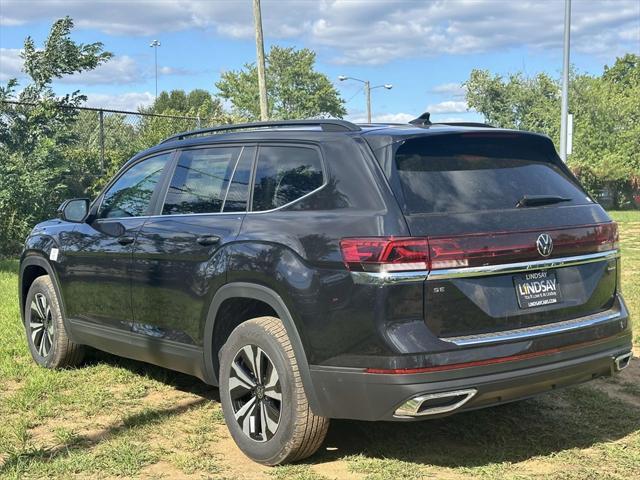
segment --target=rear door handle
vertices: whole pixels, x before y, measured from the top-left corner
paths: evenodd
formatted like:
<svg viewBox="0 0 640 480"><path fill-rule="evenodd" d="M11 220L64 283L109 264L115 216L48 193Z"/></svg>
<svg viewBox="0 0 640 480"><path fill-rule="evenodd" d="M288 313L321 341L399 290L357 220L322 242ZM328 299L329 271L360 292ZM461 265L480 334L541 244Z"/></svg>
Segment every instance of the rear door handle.
<svg viewBox="0 0 640 480"><path fill-rule="evenodd" d="M126 245L132 244L134 242L134 238L129 236L120 236L122 237L118 237L117 242L121 245L125 246Z"/></svg>
<svg viewBox="0 0 640 480"><path fill-rule="evenodd" d="M220 237L215 235L205 235L197 238L197 243L204 246L210 246L218 244L220 241Z"/></svg>

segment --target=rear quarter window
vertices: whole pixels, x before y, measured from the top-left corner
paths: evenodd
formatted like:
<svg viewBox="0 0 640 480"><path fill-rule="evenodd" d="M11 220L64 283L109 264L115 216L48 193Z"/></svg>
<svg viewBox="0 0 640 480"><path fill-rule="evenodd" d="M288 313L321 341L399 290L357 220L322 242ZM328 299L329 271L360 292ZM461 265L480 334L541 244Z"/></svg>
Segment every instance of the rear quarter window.
<svg viewBox="0 0 640 480"><path fill-rule="evenodd" d="M254 183L252 210L257 211L269 210L283 206L301 198L322 186L324 182L323 170L319 152L315 148L292 146L260 146L258 153L258 158Z"/></svg>
<svg viewBox="0 0 640 480"><path fill-rule="evenodd" d="M558 196L568 199L560 205L570 205L590 203L589 199L578 184L551 161L538 142L532 141L525 138L492 136L467 138L459 135L441 135L430 137L422 137L406 140L397 149L395 156L395 165L404 197L405 209L409 214L432 213L460 213L514 208L524 195L535 196Z"/></svg>

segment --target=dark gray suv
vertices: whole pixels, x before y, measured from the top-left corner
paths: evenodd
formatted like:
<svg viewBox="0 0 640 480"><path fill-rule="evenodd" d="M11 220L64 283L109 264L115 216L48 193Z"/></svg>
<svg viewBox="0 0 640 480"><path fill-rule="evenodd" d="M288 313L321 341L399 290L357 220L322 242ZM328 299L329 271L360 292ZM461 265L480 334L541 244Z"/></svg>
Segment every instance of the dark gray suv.
<svg viewBox="0 0 640 480"><path fill-rule="evenodd" d="M331 418L414 421L505 403L611 374L627 366L631 357L631 327L621 292L617 227L559 159L548 137L478 125L432 124L424 116L408 125L356 124L338 120L312 120L235 125L183 133L133 157L95 200L75 199L61 205L60 218L37 225L26 240L20 271L20 300L28 341L35 361L51 369L80 363L85 345L187 373L219 387L226 422L239 447L255 461L271 465L302 459L314 453L323 441Z"/></svg>

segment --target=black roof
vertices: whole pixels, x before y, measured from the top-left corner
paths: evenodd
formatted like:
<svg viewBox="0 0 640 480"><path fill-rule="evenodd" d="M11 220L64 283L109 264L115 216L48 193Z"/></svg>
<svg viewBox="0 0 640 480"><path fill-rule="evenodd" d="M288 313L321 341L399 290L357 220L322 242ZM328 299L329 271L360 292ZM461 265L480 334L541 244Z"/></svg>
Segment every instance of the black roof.
<svg viewBox="0 0 640 480"><path fill-rule="evenodd" d="M179 133L167 138L157 145L134 156L128 163L154 152L178 147L195 146L203 144L268 140L291 140L293 133L298 140L314 141L330 136L341 135L384 136L390 141L419 136L486 131L490 128L492 132L510 132L523 134L527 132L501 129L497 129L485 124L464 122L460 123L408 123L404 124L396 123L384 123L356 124L348 121L337 119L311 119L309 120L296 120L257 122L225 125Z"/></svg>

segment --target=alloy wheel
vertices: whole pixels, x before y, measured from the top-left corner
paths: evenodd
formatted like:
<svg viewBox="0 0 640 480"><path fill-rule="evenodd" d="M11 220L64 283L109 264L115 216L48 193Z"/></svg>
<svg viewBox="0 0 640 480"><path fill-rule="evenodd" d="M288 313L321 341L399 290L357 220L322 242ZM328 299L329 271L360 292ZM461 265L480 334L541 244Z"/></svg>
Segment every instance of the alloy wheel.
<svg viewBox="0 0 640 480"><path fill-rule="evenodd" d="M280 422L282 402L282 392L278 373L273 363L269 357L260 347L253 345L246 345L237 352L230 367L229 390L234 416L245 435L258 442L266 442L274 436L278 428Z"/></svg>
<svg viewBox="0 0 640 480"><path fill-rule="evenodd" d="M50 352L53 345L54 333L54 322L51 308L46 296L41 293L36 293L31 303L31 313L29 321L29 329L32 342L38 354L42 357L46 357Z"/></svg>

